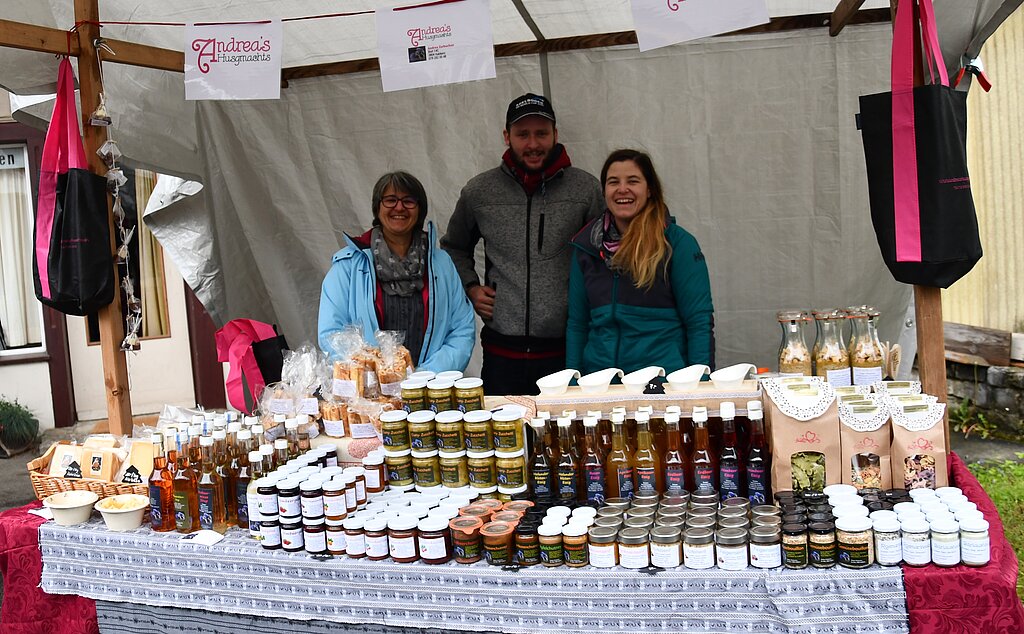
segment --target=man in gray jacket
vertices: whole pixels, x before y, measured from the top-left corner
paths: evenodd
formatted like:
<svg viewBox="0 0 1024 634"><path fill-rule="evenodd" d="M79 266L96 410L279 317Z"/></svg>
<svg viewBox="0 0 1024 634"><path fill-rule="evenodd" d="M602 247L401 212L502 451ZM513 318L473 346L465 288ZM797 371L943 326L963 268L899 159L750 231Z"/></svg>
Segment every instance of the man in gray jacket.
<svg viewBox="0 0 1024 634"><path fill-rule="evenodd" d="M507 148L500 165L472 178L463 189L440 246L450 254L473 306L485 324L480 336L483 352L482 376L487 394L536 394L536 378L564 368L570 240L588 221L604 211L603 197L596 177L572 166L564 147L559 143L554 111L548 98L529 93L513 100L508 107L503 135ZM483 283L475 270L474 250L481 237L484 241L485 266Z"/></svg>

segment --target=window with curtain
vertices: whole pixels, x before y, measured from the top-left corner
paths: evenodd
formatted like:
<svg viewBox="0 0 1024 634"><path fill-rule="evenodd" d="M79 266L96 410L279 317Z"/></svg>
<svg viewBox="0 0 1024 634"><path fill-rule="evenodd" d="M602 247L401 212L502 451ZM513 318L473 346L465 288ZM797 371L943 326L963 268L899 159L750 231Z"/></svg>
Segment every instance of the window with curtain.
<svg viewBox="0 0 1024 634"><path fill-rule="evenodd" d="M21 144L0 145L0 355L9 356L25 353L37 353L43 350L42 305L35 299L32 262L33 201L29 175L27 146Z"/></svg>

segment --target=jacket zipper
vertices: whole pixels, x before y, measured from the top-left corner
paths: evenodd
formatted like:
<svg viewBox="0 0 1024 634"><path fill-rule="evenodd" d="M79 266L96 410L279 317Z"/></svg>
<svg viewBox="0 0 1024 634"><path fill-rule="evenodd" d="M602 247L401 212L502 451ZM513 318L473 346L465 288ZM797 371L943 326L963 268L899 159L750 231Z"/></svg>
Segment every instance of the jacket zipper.
<svg viewBox="0 0 1024 634"><path fill-rule="evenodd" d="M544 232L544 227L545 215L542 211L539 218L539 224L538 235L537 250L540 255L542 253L542 249Z"/></svg>
<svg viewBox="0 0 1024 634"><path fill-rule="evenodd" d="M420 358L417 362L418 366L425 357L424 355L428 352L433 333L435 322L436 304L434 294L437 288L436 279L434 275L431 248L429 245L426 256L428 268L428 283L433 285L428 288L428 302L430 311L430 315L427 327L426 340L421 348Z"/></svg>
<svg viewBox="0 0 1024 634"><path fill-rule="evenodd" d="M612 319L617 329L616 344L613 367L617 367L619 365L621 334L621 328L617 320L617 293L619 281L619 273L614 271L613 276L612 303Z"/></svg>
<svg viewBox="0 0 1024 634"><path fill-rule="evenodd" d="M530 292L531 270L531 251L530 247L531 237L531 222L532 194L527 194L526 221L526 226L527 230L526 241L526 276L524 316L525 332L525 336L529 337L530 329ZM529 346L527 345L527 352L529 352Z"/></svg>

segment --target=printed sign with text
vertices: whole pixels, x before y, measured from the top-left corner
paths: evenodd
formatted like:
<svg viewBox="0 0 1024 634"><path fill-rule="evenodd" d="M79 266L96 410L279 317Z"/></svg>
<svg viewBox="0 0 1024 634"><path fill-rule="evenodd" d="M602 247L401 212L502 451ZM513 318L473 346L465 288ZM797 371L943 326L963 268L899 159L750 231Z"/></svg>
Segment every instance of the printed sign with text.
<svg viewBox="0 0 1024 634"><path fill-rule="evenodd" d="M282 24L279 19L264 22L231 24L188 24L185 29L185 95L187 100L244 100L280 98L281 67L283 40Z"/></svg>
<svg viewBox="0 0 1024 634"><path fill-rule="evenodd" d="M770 21L766 0L631 0L631 7L640 50L645 51L763 24Z"/></svg>
<svg viewBox="0 0 1024 634"><path fill-rule="evenodd" d="M379 58L384 92L484 79L495 78L494 49L489 0L465 0L458 2L404 9L400 8L377 9L376 16Z"/></svg>

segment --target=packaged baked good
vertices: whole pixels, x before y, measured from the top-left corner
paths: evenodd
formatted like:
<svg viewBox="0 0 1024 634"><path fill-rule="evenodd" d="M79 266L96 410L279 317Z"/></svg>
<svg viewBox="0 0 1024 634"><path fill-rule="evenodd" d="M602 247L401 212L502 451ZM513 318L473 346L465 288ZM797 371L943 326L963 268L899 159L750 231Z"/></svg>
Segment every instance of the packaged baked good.
<svg viewBox="0 0 1024 634"><path fill-rule="evenodd" d="M375 334L379 345L379 359L376 366L376 372L381 394L389 397L400 396L401 391L400 384L407 376L414 366L410 353L402 344L404 340L404 333L396 331L379 331Z"/></svg>
<svg viewBox="0 0 1024 634"><path fill-rule="evenodd" d="M382 438L382 426L380 420L380 414L384 411L394 409L390 403L364 399L356 399L348 403L348 410L347 428L349 435L353 438Z"/></svg>
<svg viewBox="0 0 1024 634"><path fill-rule="evenodd" d="M330 369L326 354L307 343L292 351L285 351L282 368L282 383L288 386L292 403L292 413L283 412L290 416L305 415L317 420L320 415L318 392L329 395L331 391L321 392L325 375L329 375Z"/></svg>
<svg viewBox="0 0 1024 634"><path fill-rule="evenodd" d="M346 402L329 400L320 402L320 412L325 434L337 438L346 436L346 422L348 415L348 406Z"/></svg>

